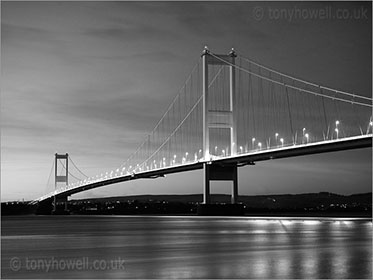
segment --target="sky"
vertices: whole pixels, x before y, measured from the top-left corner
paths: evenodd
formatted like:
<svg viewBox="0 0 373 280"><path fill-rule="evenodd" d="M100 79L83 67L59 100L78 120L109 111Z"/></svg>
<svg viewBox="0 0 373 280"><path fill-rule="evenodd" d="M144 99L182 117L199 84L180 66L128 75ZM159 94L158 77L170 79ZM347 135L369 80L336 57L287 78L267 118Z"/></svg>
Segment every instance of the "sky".
<svg viewBox="0 0 373 280"><path fill-rule="evenodd" d="M370 97L372 96L372 27L370 2L212 2L31 2L1 1L1 201L34 199L51 190L51 183L47 184L55 153L68 153L83 172L90 176L115 169L125 161L157 123L197 62L205 44L215 53L227 53L233 46L238 53L278 70L316 83ZM239 168L239 194L246 195L319 192L324 191L345 194L368 192L372 190L372 149L361 149L348 151L261 162L254 166ZM135 180L76 194L73 198L132 195L137 194L177 194L202 193L202 171L192 171L154 180ZM230 182L213 182L211 193L230 193ZM341 11L354 18L323 18L321 10L334 12ZM320 12L319 18L309 18L312 11ZM291 19L291 11L302 11L297 17Z"/></svg>

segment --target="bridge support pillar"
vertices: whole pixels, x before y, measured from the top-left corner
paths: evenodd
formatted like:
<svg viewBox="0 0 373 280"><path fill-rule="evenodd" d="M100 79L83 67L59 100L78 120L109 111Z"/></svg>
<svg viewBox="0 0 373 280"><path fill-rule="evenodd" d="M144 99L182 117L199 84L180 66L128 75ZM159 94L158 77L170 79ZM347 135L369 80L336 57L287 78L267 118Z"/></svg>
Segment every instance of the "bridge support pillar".
<svg viewBox="0 0 373 280"><path fill-rule="evenodd" d="M52 214L56 215L61 214L69 214L68 205L68 197L66 196L62 196L64 197L54 197L53 209ZM58 204L63 204L63 206L61 207L56 205Z"/></svg>
<svg viewBox="0 0 373 280"><path fill-rule="evenodd" d="M210 181L232 181L233 185L232 188L231 201L232 205L237 203L238 195L238 180L237 165L223 165L204 163L204 181L203 204L211 204L210 185Z"/></svg>
<svg viewBox="0 0 373 280"><path fill-rule="evenodd" d="M233 182L231 200L231 204L236 204L238 201L238 176L237 167L236 165L233 171L234 172L233 177Z"/></svg>
<svg viewBox="0 0 373 280"><path fill-rule="evenodd" d="M206 162L204 165L203 171L204 169L204 177L203 194L203 204L210 204L211 201L210 196L210 169L208 164Z"/></svg>
<svg viewBox="0 0 373 280"><path fill-rule="evenodd" d="M197 210L197 214L200 215L210 216L215 215L244 215L244 209L242 204L237 204L238 200L238 180L237 165L224 165L209 163L204 163L204 181L203 204L198 205ZM211 204L210 185L210 181L230 181L233 183L232 187L231 200L231 204Z"/></svg>

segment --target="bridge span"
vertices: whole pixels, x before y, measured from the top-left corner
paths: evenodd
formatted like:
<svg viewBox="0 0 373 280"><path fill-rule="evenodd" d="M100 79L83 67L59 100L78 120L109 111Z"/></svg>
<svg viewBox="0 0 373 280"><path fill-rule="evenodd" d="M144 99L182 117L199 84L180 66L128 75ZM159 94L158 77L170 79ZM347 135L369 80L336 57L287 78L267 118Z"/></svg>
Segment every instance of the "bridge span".
<svg viewBox="0 0 373 280"><path fill-rule="evenodd" d="M373 121L372 115L373 101L371 97L334 89L286 74L239 55L233 49L227 54L215 54L205 47L199 60L179 92L155 126L152 132L147 135L134 153L115 170L91 177L81 174L87 178L69 185L68 155L56 155L55 164L55 190L31 202L40 203L54 199L54 208L58 200L66 202L69 196L84 191L130 180L156 178L170 174L200 169L204 170L203 191L203 204L210 204L210 181L222 180L233 182L231 203L236 205L238 196L238 167L254 164L259 161L269 160L352 149L372 147ZM57 175L57 162L62 164L66 174ZM57 187L57 183L63 183L63 187ZM65 165L60 162L65 160Z"/></svg>
<svg viewBox="0 0 373 280"><path fill-rule="evenodd" d="M319 143L313 143L283 147L267 150L258 151L246 154L240 154L223 158L213 157L208 161L203 160L167 167L160 168L153 170L117 176L103 180L89 181L85 184L72 188L67 187L48 194L32 202L35 203L50 199L55 196L58 198L65 198L74 194L109 185L137 179L153 179L163 177L170 174L202 169L209 165L229 166L240 167L247 165L254 165L255 162L300 156L353 149L367 148L372 147L372 134L327 141L323 141ZM209 193L204 192L204 201L209 201ZM231 202L235 203L237 198L233 197Z"/></svg>

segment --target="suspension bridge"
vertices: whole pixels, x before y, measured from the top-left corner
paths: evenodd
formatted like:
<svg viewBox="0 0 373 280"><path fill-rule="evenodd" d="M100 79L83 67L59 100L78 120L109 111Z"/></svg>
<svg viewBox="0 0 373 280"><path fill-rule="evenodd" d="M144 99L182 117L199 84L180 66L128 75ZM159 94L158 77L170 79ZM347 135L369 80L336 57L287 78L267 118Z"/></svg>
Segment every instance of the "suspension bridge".
<svg viewBox="0 0 373 280"><path fill-rule="evenodd" d="M237 203L238 193L238 183L237 168L246 165L251 165L258 161L351 149L372 147L372 98L366 96L331 88L280 72L236 53L233 49L227 54L222 55L216 54L205 47L200 59L193 69L180 90L151 132L146 135L136 151L116 169L89 177L77 167L68 154L56 154L54 163L55 175L55 186L54 190L33 201L34 204L52 200L65 202L73 194L103 186L136 179L162 177L168 174L200 169L204 169L203 192L203 204L210 204L210 181L217 180L233 181L231 204ZM68 165L70 161L80 175L75 176L69 170ZM58 164L62 169L58 175Z"/></svg>

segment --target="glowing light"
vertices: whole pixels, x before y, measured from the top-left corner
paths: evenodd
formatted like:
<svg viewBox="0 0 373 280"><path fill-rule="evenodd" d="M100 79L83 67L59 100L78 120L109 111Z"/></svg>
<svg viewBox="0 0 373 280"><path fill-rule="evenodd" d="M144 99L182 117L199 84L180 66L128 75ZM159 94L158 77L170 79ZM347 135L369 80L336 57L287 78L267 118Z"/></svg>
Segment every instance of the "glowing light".
<svg viewBox="0 0 373 280"><path fill-rule="evenodd" d="M243 148L244 147L240 146L240 153L243 153Z"/></svg>
<svg viewBox="0 0 373 280"><path fill-rule="evenodd" d="M339 120L336 120L335 124L336 124L337 127L340 123Z"/></svg>
<svg viewBox="0 0 373 280"><path fill-rule="evenodd" d="M284 143L284 139L282 138L280 138L281 145L283 148Z"/></svg>
<svg viewBox="0 0 373 280"><path fill-rule="evenodd" d="M262 143L260 141L258 144L259 149L261 149L262 145Z"/></svg>
<svg viewBox="0 0 373 280"><path fill-rule="evenodd" d="M288 220L283 220L281 221L280 219L280 223L286 226L291 225L295 222L294 221Z"/></svg>
<svg viewBox="0 0 373 280"><path fill-rule="evenodd" d="M306 132L305 136L307 140L307 144L309 140L309 134L307 133Z"/></svg>
<svg viewBox="0 0 373 280"><path fill-rule="evenodd" d="M339 137L339 132L338 128L335 128L335 133L336 131L337 140Z"/></svg>
<svg viewBox="0 0 373 280"><path fill-rule="evenodd" d="M373 126L373 121L370 121L369 124L371 126Z"/></svg>
<svg viewBox="0 0 373 280"><path fill-rule="evenodd" d="M316 225L320 223L320 221L312 220L306 220L302 222L306 225Z"/></svg>

